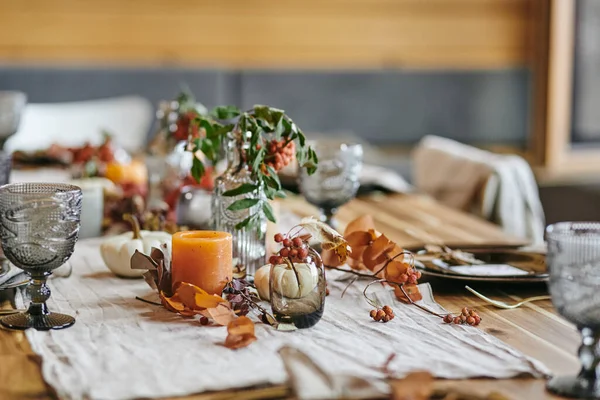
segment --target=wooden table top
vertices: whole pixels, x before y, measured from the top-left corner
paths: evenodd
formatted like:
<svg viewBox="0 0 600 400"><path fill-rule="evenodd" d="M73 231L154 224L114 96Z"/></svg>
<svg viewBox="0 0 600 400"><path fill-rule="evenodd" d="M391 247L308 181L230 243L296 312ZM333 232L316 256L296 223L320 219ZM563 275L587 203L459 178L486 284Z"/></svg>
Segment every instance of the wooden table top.
<svg viewBox="0 0 600 400"><path fill-rule="evenodd" d="M488 305L465 290L464 283L432 279L431 284L437 301L444 307L452 311L460 310L464 306L477 309L483 320L480 328L502 340L516 349L542 362L556 374L575 374L579 368L577 356L579 337L575 327L557 315L549 301L536 302L514 310L501 310ZM338 215L341 226L359 215L370 214L374 217L378 229L404 247L416 247L425 243L442 240L449 245L519 244L518 240L506 236L495 226L458 211L449 209L428 198L415 195L382 196L357 199L342 208ZM40 368L41 361L32 351L23 332L0 330L0 399L48 399L54 397L51 388L47 387L42 378ZM499 393L510 399L558 399L545 392L545 383L543 379L518 378L502 380L478 379L457 381L447 380L436 380L435 390L465 392L471 395L487 396L492 392ZM510 285L470 284L473 288L491 297L509 302L547 293L545 284ZM287 386L276 386L252 389L209 393L187 397L191 399L245 399L284 398L292 396ZM282 203L284 207L303 215L316 215L316 210L298 198L291 198ZM4 292L4 308L11 307Z"/></svg>

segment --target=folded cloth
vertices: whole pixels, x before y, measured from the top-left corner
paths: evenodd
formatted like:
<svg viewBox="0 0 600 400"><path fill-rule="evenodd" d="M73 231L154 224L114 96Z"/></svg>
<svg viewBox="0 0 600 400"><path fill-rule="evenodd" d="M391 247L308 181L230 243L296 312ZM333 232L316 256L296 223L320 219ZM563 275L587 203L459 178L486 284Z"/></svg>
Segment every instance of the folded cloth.
<svg viewBox="0 0 600 400"><path fill-rule="evenodd" d="M390 169L376 165L364 164L359 179L360 185L364 187L369 187L385 189L390 192L401 193L407 193L412 191L412 187L401 175Z"/></svg>
<svg viewBox="0 0 600 400"><path fill-rule="evenodd" d="M417 189L430 195L446 205L468 211L500 225L506 233L517 237L530 239L532 244L543 243L545 220L536 181L528 163L517 155L500 155L485 151L448 139L435 136L426 136L413 151L413 180Z"/></svg>
<svg viewBox="0 0 600 400"><path fill-rule="evenodd" d="M6 268L8 269L4 275L0 275L0 285L2 285L17 275L23 272L24 271L14 266L9 263L7 263L3 266L2 270L3 272L5 267Z"/></svg>

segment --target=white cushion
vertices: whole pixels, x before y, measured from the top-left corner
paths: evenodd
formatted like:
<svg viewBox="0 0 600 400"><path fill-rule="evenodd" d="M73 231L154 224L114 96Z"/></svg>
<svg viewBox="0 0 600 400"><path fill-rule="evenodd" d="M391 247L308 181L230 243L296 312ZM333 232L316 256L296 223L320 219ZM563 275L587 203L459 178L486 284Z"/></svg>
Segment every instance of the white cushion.
<svg viewBox="0 0 600 400"><path fill-rule="evenodd" d="M136 96L121 97L77 102L28 104L23 114L18 132L7 141L6 146L7 151L32 151L44 149L55 143L65 146L80 146L88 142L94 145L102 144L103 138L103 130L113 134L115 142L130 152L136 152L141 150L145 147L148 132L154 119L153 108L152 104L145 98Z"/></svg>

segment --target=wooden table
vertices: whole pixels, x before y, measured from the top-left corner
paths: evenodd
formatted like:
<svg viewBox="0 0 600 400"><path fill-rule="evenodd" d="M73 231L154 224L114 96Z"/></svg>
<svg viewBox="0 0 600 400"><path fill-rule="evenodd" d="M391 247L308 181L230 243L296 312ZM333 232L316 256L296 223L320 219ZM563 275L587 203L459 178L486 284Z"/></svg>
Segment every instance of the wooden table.
<svg viewBox="0 0 600 400"><path fill-rule="evenodd" d="M546 364L555 374L575 374L580 367L576 356L580 338L574 327L556 314L549 301L536 302L515 310L500 310L487 305L464 289L464 284L439 280L431 280L436 300L447 309L456 311L465 306L477 309L483 320L481 328L526 354L531 356ZM369 213L374 217L378 229L404 247L413 247L428 242L441 240L450 245L518 244L519 240L508 237L493 225L458 211L449 209L428 198L414 195L383 196L357 199L341 209L338 215L342 226L353 218ZM32 351L23 333L0 330L0 399L45 399L53 397L52 390L44 384L40 371L40 360ZM487 395L491 392L498 392L511 399L553 399L558 398L545 393L544 379L519 378L504 380L492 380L486 379L455 381L436 380L436 390L455 390L473 394ZM475 284L470 285L487 295L506 301L517 301L525 297L546 293L545 284L500 286ZM253 389L202 394L188 397L192 399L240 399L285 398L291 395L286 386ZM300 199L292 198L284 201L283 206L303 215L315 215L316 211Z"/></svg>

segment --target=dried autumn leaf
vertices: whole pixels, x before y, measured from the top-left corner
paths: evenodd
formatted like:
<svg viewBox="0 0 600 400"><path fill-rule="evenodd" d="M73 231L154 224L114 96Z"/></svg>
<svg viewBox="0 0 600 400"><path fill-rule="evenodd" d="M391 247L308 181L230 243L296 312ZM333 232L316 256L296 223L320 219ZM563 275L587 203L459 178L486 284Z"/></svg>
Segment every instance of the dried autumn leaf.
<svg viewBox="0 0 600 400"><path fill-rule="evenodd" d="M227 303L220 303L212 308L208 308L205 310L207 315L203 314L208 317L213 319L214 322L222 326L226 326L236 319L236 315L231 308Z"/></svg>
<svg viewBox="0 0 600 400"><path fill-rule="evenodd" d="M184 304L180 301L179 300L177 296L169 297L166 296L164 292L160 291L159 295L162 303L164 307L168 309L170 311L178 313L182 312L185 308Z"/></svg>
<svg viewBox="0 0 600 400"><path fill-rule="evenodd" d="M221 304L225 304L226 300L221 297L216 295L212 295L204 291L196 293L194 297L195 305L198 308L214 308Z"/></svg>
<svg viewBox="0 0 600 400"><path fill-rule="evenodd" d="M193 309L197 308L195 301L195 295L201 293L207 293L200 288L190 283L185 282L181 282L175 290L175 294L185 306L185 307L189 309Z"/></svg>
<svg viewBox="0 0 600 400"><path fill-rule="evenodd" d="M410 266L402 261L397 261L395 260L388 263L385 270L385 278L390 281L400 283L404 283L396 280L407 272Z"/></svg>
<svg viewBox="0 0 600 400"><path fill-rule="evenodd" d="M368 231L371 229L375 229L375 225L372 216L367 214L360 217L350 222L346 227L344 233L344 237L347 237L351 233L357 231Z"/></svg>
<svg viewBox="0 0 600 400"><path fill-rule="evenodd" d="M246 316L241 316L230 322L227 327L228 335L225 341L224 345L231 349L236 349L248 346L250 344L256 340L254 323Z"/></svg>
<svg viewBox="0 0 600 400"><path fill-rule="evenodd" d="M422 295L419 290L417 285L411 284L404 284L403 286L404 290L413 302L415 302L423 299ZM394 287L394 291L395 295L398 300L406 303L410 302L403 293L401 288L397 285L393 285Z"/></svg>
<svg viewBox="0 0 600 400"><path fill-rule="evenodd" d="M371 270L374 270L380 266L390 258L388 254L397 245L393 242L383 234L373 241L371 245L367 247L362 256L362 260L366 267Z"/></svg>
<svg viewBox="0 0 600 400"><path fill-rule="evenodd" d="M326 224L317 220L312 217L308 217L301 220L299 226L303 227L306 231L310 233L314 239L321 243L321 246L324 251L331 251L336 255L339 263L343 264L346 260L351 249L347 242L342 235Z"/></svg>
<svg viewBox="0 0 600 400"><path fill-rule="evenodd" d="M389 383L392 390L392 400L427 400L433 395L434 389L434 381L433 377L429 372L423 371L409 373L405 378L398 380L394 380Z"/></svg>

